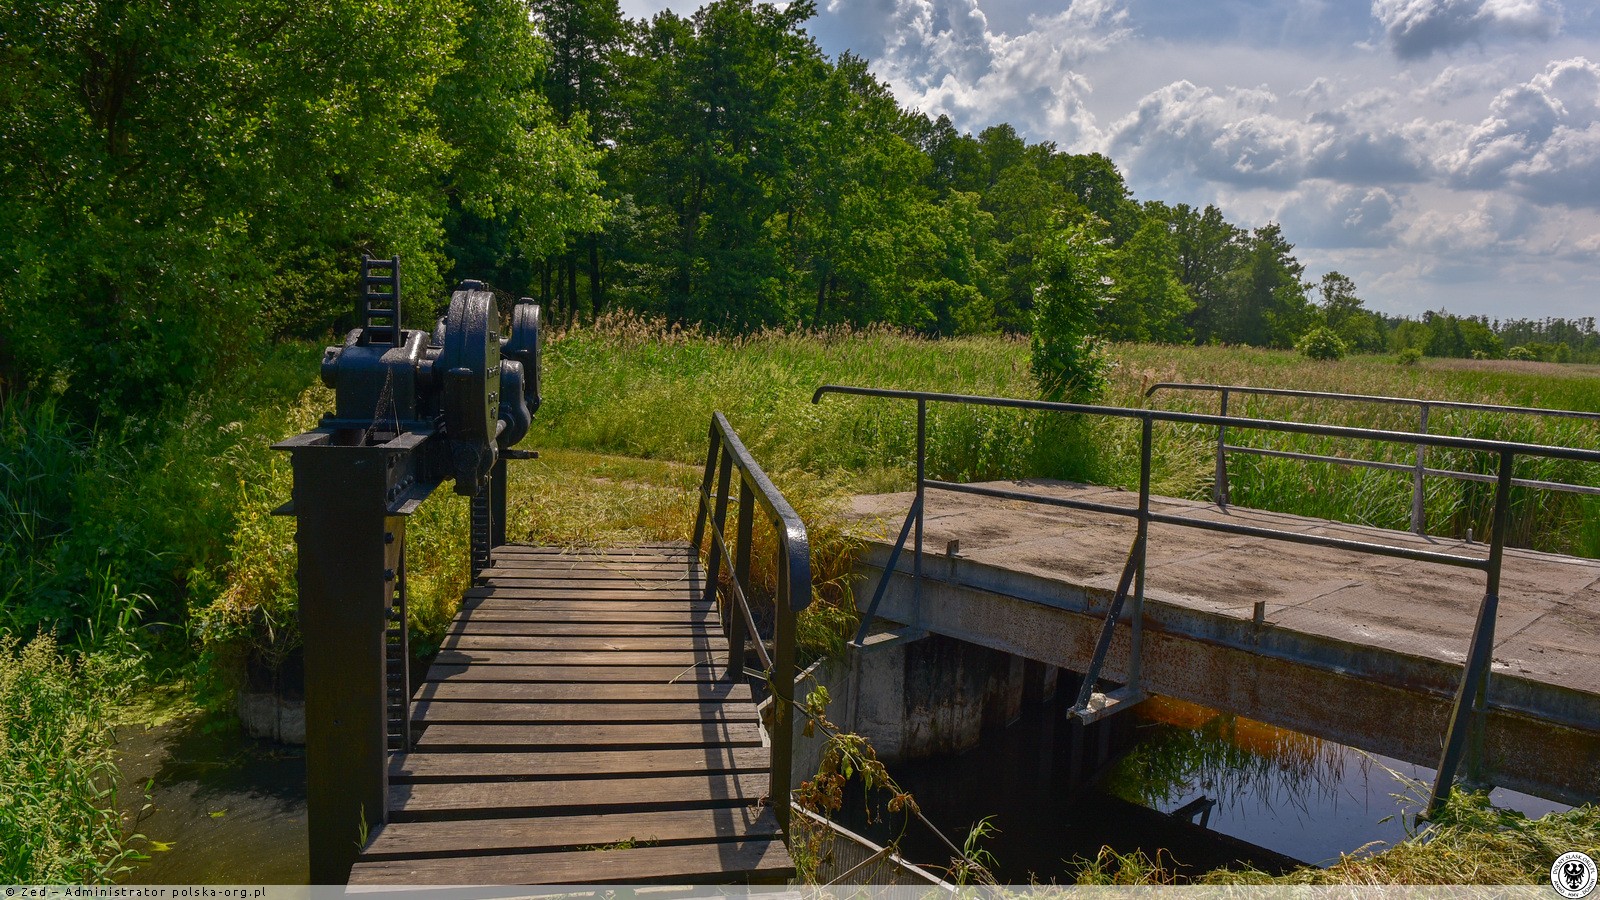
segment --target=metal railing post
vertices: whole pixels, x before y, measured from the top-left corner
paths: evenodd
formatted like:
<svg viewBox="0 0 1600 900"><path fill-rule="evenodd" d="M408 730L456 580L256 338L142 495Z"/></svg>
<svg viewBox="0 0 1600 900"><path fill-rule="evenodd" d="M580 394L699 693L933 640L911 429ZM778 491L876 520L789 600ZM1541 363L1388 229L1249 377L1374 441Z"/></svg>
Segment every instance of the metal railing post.
<svg viewBox="0 0 1600 900"><path fill-rule="evenodd" d="M790 820L793 754L794 685L796 678L796 615L811 603L812 592L809 542L804 523L755 461L721 413L714 413L711 427L713 451L709 456L702 491L702 511L710 501L711 470L717 468L719 485L711 516L701 515L696 531L698 539L707 537L703 526L709 522L708 596L715 597L717 568L725 555L734 569L724 619L730 638L730 675L741 673L745 638L755 639L754 649L764 667L770 694L770 720L764 722L770 739L769 775L770 799L779 824L786 829ZM777 588L774 603L773 649L769 654L757 631L745 586L748 582L755 511L758 503L777 532ZM731 473L736 465L740 473L737 546L729 548L725 528ZM721 466L717 466L716 447L722 448Z"/></svg>
<svg viewBox="0 0 1600 900"><path fill-rule="evenodd" d="M1215 467L1214 478L1214 502L1220 507L1227 507L1229 500L1229 477L1226 458L1226 425L1218 423L1217 430ZM1220 392L1220 400L1219 417L1227 418L1230 390L1223 387Z"/></svg>
<svg viewBox="0 0 1600 900"><path fill-rule="evenodd" d="M1421 535L1425 533L1425 494L1424 479L1426 472L1426 462L1427 446L1419 443L1415 449L1415 468L1413 478L1413 491L1411 517L1411 532ZM1419 405L1419 417L1418 434L1428 434L1429 403L1424 402Z"/></svg>
<svg viewBox="0 0 1600 900"><path fill-rule="evenodd" d="M726 534L725 524L733 463L732 454L724 451L718 469L717 488L711 521L712 526L718 534ZM721 542L713 541L709 551L707 574L706 598L714 602L717 598L717 588L722 558ZM720 611L723 628L726 636L731 611L729 607L722 607Z"/></svg>
<svg viewBox="0 0 1600 900"><path fill-rule="evenodd" d="M703 546L706 520L709 512L708 501L712 485L713 475L716 463L720 436L714 419L709 429L708 446L708 453L705 465L695 526L691 542L691 548L694 555L698 556Z"/></svg>
<svg viewBox="0 0 1600 900"><path fill-rule="evenodd" d="M753 538L754 492L741 476L734 567L734 578L742 587L747 597L749 592L751 557L751 543ZM729 650L727 669L730 680L742 680L744 675L747 629L743 615L733 615L730 602L727 634Z"/></svg>
<svg viewBox="0 0 1600 900"><path fill-rule="evenodd" d="M913 599L917 618L921 620L923 542L924 528L924 499L926 476L926 400L918 399L917 406L916 493L915 498L916 515L915 528Z"/></svg>
<svg viewBox="0 0 1600 900"><path fill-rule="evenodd" d="M1457 692L1443 752L1427 813L1430 817L1439 811L1447 799L1463 756L1467 756L1469 774L1475 774L1481 765L1482 735L1486 718L1489 676L1491 670L1500 578L1507 527L1514 456L1514 450L1500 450L1495 503L1492 514L1490 551L1486 568L1486 591L1480 606L1467 660Z"/></svg>
<svg viewBox="0 0 1600 900"><path fill-rule="evenodd" d="M787 833L790 820L793 742L793 714L795 667L795 611L793 607L793 588L790 583L790 566L788 556L781 549L777 557L778 590L775 598L773 666L769 676L769 688L774 695L769 778L773 808L779 824ZM807 572L807 592L809 600L809 572Z"/></svg>
<svg viewBox="0 0 1600 900"><path fill-rule="evenodd" d="M1148 537L1153 434L1153 419L1147 416L1142 421L1140 490L1137 529L1137 558L1130 616L1131 624L1128 684L1135 691L1140 690L1142 678L1143 603Z"/></svg>

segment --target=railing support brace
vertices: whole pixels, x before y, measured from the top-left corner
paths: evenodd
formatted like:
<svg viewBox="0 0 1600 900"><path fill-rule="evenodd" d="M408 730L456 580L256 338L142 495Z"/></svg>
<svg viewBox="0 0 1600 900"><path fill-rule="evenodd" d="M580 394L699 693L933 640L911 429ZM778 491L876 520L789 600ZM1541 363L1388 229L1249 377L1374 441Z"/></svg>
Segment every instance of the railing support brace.
<svg viewBox="0 0 1600 900"><path fill-rule="evenodd" d="M1479 609L1466 663L1458 689L1441 759L1427 812L1430 818L1442 808L1453 785L1458 767L1465 755L1469 774L1474 774L1481 769L1483 731L1486 719L1488 685L1492 662L1501 569L1507 527L1514 456L1512 450L1502 450L1499 460L1495 504L1492 515L1490 555L1488 559L1486 592Z"/></svg>

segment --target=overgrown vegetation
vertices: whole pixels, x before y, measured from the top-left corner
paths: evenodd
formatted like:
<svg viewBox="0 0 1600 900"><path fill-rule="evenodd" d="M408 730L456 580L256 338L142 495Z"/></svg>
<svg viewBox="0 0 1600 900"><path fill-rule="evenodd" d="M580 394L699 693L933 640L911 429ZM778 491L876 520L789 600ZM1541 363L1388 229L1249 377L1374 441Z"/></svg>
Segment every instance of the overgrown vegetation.
<svg viewBox="0 0 1600 900"><path fill-rule="evenodd" d="M110 711L132 687L137 668L107 655L91 656L64 652L47 633L24 644L14 637L0 634L0 850L0 880L8 884L53 884L104 883L123 870L135 855L114 802L119 777L110 746Z"/></svg>

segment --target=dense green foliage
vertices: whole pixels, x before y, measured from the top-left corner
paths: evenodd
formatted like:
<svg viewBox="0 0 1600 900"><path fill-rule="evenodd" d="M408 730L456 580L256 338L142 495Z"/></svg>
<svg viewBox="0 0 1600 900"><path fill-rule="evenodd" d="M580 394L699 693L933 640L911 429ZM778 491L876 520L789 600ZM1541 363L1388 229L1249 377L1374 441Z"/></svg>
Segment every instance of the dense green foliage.
<svg viewBox="0 0 1600 900"><path fill-rule="evenodd" d="M568 228L594 228L601 214L590 150L552 122L538 85L544 61L520 0L393 0L387 2L236 0L193 7L143 1L52 3L23 1L0 10L0 220L0 390L28 389L56 394L80 419L151 411L212 375L250 359L263 336L322 332L348 312L354 261L360 251L403 254L411 296L430 302L440 294L447 266L441 253L445 212L455 207L504 224L507 245L542 252Z"/></svg>

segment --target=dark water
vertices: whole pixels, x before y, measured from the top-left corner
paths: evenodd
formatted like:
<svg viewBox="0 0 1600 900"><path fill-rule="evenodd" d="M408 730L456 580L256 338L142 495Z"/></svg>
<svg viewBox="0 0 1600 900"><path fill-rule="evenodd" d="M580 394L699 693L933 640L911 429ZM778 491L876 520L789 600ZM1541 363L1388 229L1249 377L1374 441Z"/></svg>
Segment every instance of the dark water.
<svg viewBox="0 0 1600 900"><path fill-rule="evenodd" d="M893 775L919 799L927 816L959 845L974 822L988 815L997 834L982 843L997 859L996 873L1004 882L1071 881L1079 866L1106 845L1123 854L1138 850L1182 874L1198 874L1220 866L1248 865L1274 873L1301 863L1327 864L1370 843L1403 840L1431 784L1433 771L1188 704L1156 698L1142 704L1112 742L1112 762L1086 784L1073 782L1067 728L1055 703L1029 713L1008 728L986 735L977 748L955 757L893 766ZM1498 789L1491 797L1497 805L1538 816L1567 806ZM940 862L950 855L913 825L902 844L915 862ZM1200 808L1182 819L1168 814L1197 801ZM854 820L883 838L888 830L862 824L858 797Z"/></svg>
<svg viewBox="0 0 1600 900"><path fill-rule="evenodd" d="M1133 720L1118 726L1111 741L1112 761L1086 783L1074 776L1067 728L1053 702L1027 713L1014 725L987 734L976 749L954 757L891 766L892 775L916 796L927 816L959 845L973 824L988 816L998 832L981 844L997 858L996 873L1006 882L1071 881L1080 863L1108 845L1121 854L1139 849L1181 873L1197 874L1219 866L1249 865L1274 873L1303 862L1325 864L1368 844L1402 839L1432 780L1432 771L1183 703L1155 698L1139 706ZM121 795L130 824L139 816L145 782L150 781L149 808L134 829L150 838L149 859L124 879L131 883L305 883L308 876L305 816L304 752L242 737L235 727L209 730L194 720L148 729L123 729L118 743L126 782ZM845 823L884 841L902 826L897 815L869 823L858 794L840 815ZM901 846L914 862L948 861L949 851L914 824L906 829ZM1497 789L1495 804L1537 816L1566 806ZM1168 815L1199 799L1209 809L1204 818Z"/></svg>
<svg viewBox="0 0 1600 900"><path fill-rule="evenodd" d="M119 728L118 750L125 782L119 794L127 823L150 840L148 846L139 845L149 858L123 879L128 883L159 884L305 884L308 878L304 751L246 738L235 726L209 729L192 719L152 728Z"/></svg>

